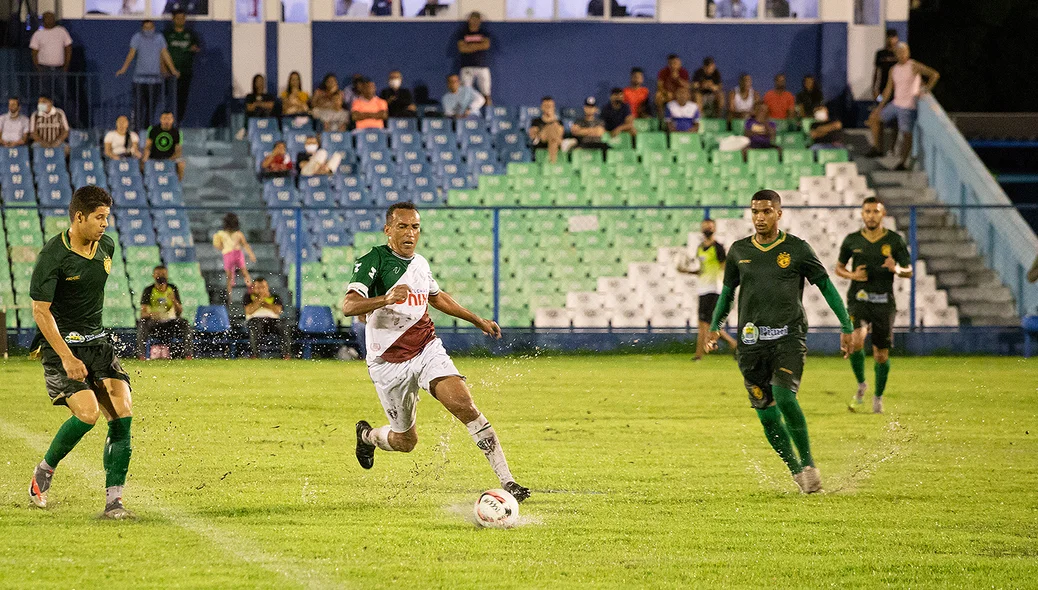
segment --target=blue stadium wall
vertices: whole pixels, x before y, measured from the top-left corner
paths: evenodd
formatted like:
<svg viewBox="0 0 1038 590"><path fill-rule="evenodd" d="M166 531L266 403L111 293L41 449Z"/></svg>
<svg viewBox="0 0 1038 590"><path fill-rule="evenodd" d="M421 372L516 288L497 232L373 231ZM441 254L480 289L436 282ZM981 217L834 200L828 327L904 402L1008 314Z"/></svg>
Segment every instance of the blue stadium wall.
<svg viewBox="0 0 1038 590"><path fill-rule="evenodd" d="M682 55L691 71L705 55L714 55L727 85L732 85L741 71L751 73L760 92L770 87L773 74L785 72L792 90L798 90L802 75L819 75L827 99L839 99L847 86L847 27L846 23L706 24L657 24L566 22L524 23L495 22L487 25L495 40L491 59L495 100L502 104L537 104L542 95L551 94L563 105L579 105L588 94L604 98L610 87L625 84L632 66L644 67L650 82L670 52ZM315 80L331 71L345 78L356 72L383 81L390 69L401 69L409 85L426 84L435 99L444 91L444 76L458 66L454 35L459 25L453 22L353 22L313 22L313 73ZM202 39L204 50L198 57L185 127L219 125L230 91L231 67L231 22L199 21L192 24ZM74 39L77 58L84 70L102 75L102 100L116 100L130 93L130 77L113 77L126 55L129 40L140 24L134 20L66 20L65 24ZM278 77L274 55L268 55L268 77ZM268 51L274 43L277 35L268 35Z"/></svg>

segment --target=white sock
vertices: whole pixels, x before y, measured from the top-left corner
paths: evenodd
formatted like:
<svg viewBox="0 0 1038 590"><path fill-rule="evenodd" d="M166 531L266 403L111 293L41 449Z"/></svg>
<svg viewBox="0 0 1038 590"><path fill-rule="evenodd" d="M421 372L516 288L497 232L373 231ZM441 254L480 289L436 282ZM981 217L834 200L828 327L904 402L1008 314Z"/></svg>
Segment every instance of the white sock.
<svg viewBox="0 0 1038 590"><path fill-rule="evenodd" d="M106 505L110 505L116 500L121 499L123 494L123 486L111 486L106 488Z"/></svg>
<svg viewBox="0 0 1038 590"><path fill-rule="evenodd" d="M477 446L483 451L493 470L503 485L508 482L514 481L496 433L482 413L476 419L466 424L469 432Z"/></svg>
<svg viewBox="0 0 1038 590"><path fill-rule="evenodd" d="M386 425L378 428L372 428L365 436L365 441L376 446L385 451L395 451L390 445L388 438L390 431L390 426Z"/></svg>
<svg viewBox="0 0 1038 590"><path fill-rule="evenodd" d="M49 472L54 472L55 468L49 465L46 461L47 460L42 460L38 466Z"/></svg>

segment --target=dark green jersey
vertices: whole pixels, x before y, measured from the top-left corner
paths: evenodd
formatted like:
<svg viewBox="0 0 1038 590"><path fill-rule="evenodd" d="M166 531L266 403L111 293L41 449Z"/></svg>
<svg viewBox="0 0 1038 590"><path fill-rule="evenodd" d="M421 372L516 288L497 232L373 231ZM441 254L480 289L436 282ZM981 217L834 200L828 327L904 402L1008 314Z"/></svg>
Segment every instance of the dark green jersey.
<svg viewBox="0 0 1038 590"><path fill-rule="evenodd" d="M193 31L186 29L181 32L177 32L171 27L164 32L164 35L170 56L176 68L182 73L190 74L192 70L195 53L190 50L191 47L198 45L198 37Z"/></svg>
<svg viewBox="0 0 1038 590"><path fill-rule="evenodd" d="M102 317L106 282L112 267L112 260L115 250L114 240L105 234L94 245L90 257L72 251L67 230L48 241L38 256L31 280L30 296L33 301L51 302L50 309L61 335L69 346L84 344L104 336ZM38 332L33 343L33 349L42 342L43 336Z"/></svg>
<svg viewBox="0 0 1038 590"><path fill-rule="evenodd" d="M828 274L811 247L799 237L780 232L778 238L769 245L761 246L753 236L736 241L727 253L723 285L733 291L738 287L738 319L741 344L748 346L792 338L803 339L807 331L806 317L802 302L805 278L815 286L828 280Z"/></svg>
<svg viewBox="0 0 1038 590"><path fill-rule="evenodd" d="M849 304L855 302L879 304L895 307L895 301L893 289L894 273L882 266L887 257L892 257L899 267L908 267L911 263L908 248L902 237L894 231L887 230L875 241L871 241L860 231L847 235L841 246L838 260L840 265L845 266L848 261L852 261L852 269L864 264L869 280L862 282L852 281L847 296Z"/></svg>

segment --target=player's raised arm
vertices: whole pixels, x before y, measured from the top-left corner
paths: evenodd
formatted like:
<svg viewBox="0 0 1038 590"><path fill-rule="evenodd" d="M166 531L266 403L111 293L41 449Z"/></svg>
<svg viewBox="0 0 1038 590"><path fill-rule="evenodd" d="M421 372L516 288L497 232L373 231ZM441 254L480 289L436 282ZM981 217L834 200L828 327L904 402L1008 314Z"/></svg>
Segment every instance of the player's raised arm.
<svg viewBox="0 0 1038 590"><path fill-rule="evenodd" d="M468 322L479 328L487 335L497 339L501 338L501 330L498 324L492 320L482 318L461 305L447 293L443 291L440 291L435 294L429 296L429 302L432 307L446 314Z"/></svg>

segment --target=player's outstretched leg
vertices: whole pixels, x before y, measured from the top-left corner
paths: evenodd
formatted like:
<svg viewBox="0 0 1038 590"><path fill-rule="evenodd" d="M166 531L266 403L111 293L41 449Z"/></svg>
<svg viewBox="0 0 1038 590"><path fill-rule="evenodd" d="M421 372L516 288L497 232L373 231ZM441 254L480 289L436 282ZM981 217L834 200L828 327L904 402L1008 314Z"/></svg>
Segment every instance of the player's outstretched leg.
<svg viewBox="0 0 1038 590"><path fill-rule="evenodd" d="M414 449L417 443L417 434L414 426L403 432L394 432L389 424L378 428L372 428L367 421L361 420L356 425L356 434L357 438L356 455L359 463L365 469L372 469L373 463L375 446L384 451L397 452L409 452Z"/></svg>
<svg viewBox="0 0 1038 590"><path fill-rule="evenodd" d="M798 402L795 393L789 389L773 385L772 389L776 405L781 413L790 437L796 447L803 470L804 484L801 488L807 493L813 493L821 490L821 480L819 472L815 467L811 452L806 420Z"/></svg>
<svg viewBox="0 0 1038 590"><path fill-rule="evenodd" d="M802 467L793 450L789 434L783 422L781 413L776 406L772 405L763 409L756 409L759 419L763 427L767 440L790 470L794 477L800 483L797 477L802 471Z"/></svg>
<svg viewBox="0 0 1038 590"><path fill-rule="evenodd" d="M71 452L87 432L91 430L99 415L98 405L92 391L84 390L66 397L66 402L73 414L59 429L42 461L35 468L29 491L30 498L34 505L44 509L47 504L47 495L54 472L60 461Z"/></svg>
<svg viewBox="0 0 1038 590"><path fill-rule="evenodd" d="M865 378L865 361L864 342L865 334L864 329L857 329L853 335L853 351L849 356L850 363L857 382L857 389L854 400L854 404L848 408L852 411L855 411L855 406L862 404L864 399L864 394L867 389L867 384Z"/></svg>
<svg viewBox="0 0 1038 590"><path fill-rule="evenodd" d="M103 464L106 475L106 502L102 518L114 520L133 519L135 515L123 507L123 493L132 452L131 435L132 412L129 384L121 379L111 378L103 380L103 388L98 391L98 402L108 422L108 435L105 442L103 457Z"/></svg>
<svg viewBox="0 0 1038 590"><path fill-rule="evenodd" d="M465 424L475 444L484 454L505 490L512 494L519 503L523 501L531 495L529 489L517 483L511 473L499 440L494 429L475 405L465 382L457 375L433 380L430 389L434 396L456 417Z"/></svg>
<svg viewBox="0 0 1038 590"><path fill-rule="evenodd" d="M873 413L883 413L883 404L882 397L884 393L887 380L890 369L889 350L876 350L874 356L875 364L874 368L875 372L875 394L873 402Z"/></svg>

